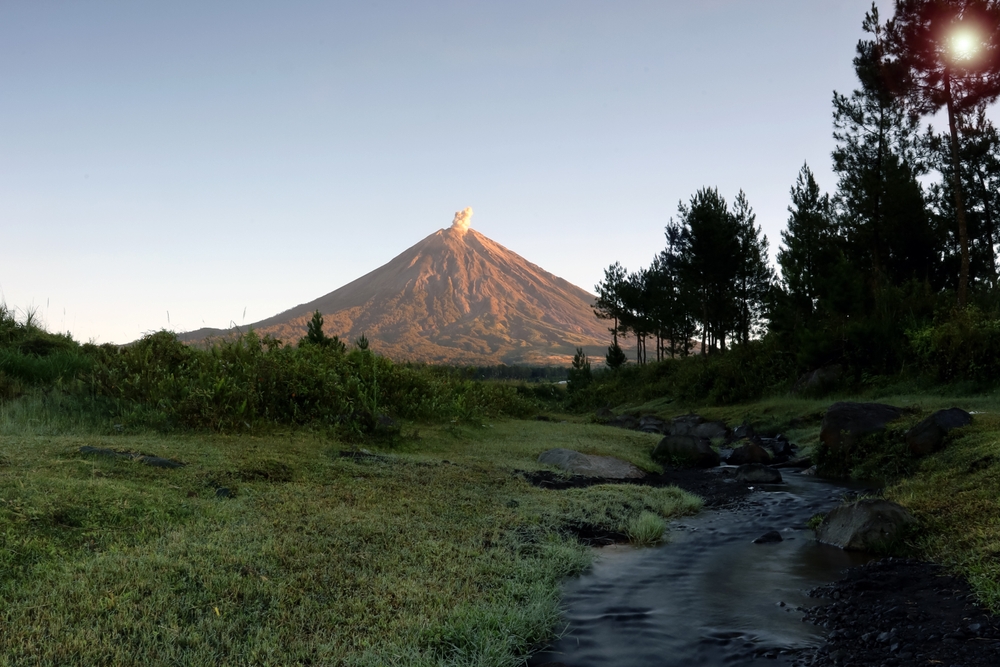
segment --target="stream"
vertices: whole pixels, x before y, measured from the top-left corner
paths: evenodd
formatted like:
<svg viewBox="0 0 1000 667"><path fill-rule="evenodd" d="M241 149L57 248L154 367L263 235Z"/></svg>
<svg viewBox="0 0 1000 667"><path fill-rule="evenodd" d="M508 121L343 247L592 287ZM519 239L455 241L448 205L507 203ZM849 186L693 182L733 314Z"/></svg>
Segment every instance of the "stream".
<svg viewBox="0 0 1000 667"><path fill-rule="evenodd" d="M736 509L710 510L669 523L667 543L654 548L604 547L591 571L565 584L563 598L565 633L545 651L532 657L530 666L561 662L570 667L708 666L779 665L790 664L791 656L781 652L823 644L823 630L802 621L802 613L795 608L812 606L818 602L807 595L810 589L839 579L844 568L865 563L871 557L817 543L805 523L814 515L834 508L849 489L790 470L782 470L785 485L764 485ZM782 535L782 542L755 544L753 540L775 529Z"/></svg>

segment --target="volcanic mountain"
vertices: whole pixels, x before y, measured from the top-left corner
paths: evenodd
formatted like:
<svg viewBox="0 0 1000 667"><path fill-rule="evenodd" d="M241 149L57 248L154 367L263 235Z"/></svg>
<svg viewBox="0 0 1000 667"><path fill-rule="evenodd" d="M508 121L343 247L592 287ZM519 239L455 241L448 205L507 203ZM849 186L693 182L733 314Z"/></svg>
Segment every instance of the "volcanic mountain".
<svg viewBox="0 0 1000 667"><path fill-rule="evenodd" d="M541 268L470 228L471 208L457 213L452 227L431 234L384 265L330 293L250 326L261 335L268 334L291 345L306 335L308 321L318 309L324 316L324 332L350 343L365 334L373 350L398 361L458 364L568 364L578 345L592 355L603 355L607 345L607 324L597 319L591 307L596 297ZM180 335L182 341L197 342L234 333L216 329L202 329Z"/></svg>

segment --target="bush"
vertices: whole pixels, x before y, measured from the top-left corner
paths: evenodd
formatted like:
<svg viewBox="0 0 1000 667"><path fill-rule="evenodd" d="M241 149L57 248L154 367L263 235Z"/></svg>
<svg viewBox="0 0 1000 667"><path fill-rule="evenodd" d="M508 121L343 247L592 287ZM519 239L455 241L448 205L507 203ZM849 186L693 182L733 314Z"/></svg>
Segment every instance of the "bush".
<svg viewBox="0 0 1000 667"><path fill-rule="evenodd" d="M961 310L956 310L933 324L913 329L907 332L912 356L918 371L942 382L970 381L983 384L995 384L1000 376L1000 319L995 315L987 315L974 305Z"/></svg>

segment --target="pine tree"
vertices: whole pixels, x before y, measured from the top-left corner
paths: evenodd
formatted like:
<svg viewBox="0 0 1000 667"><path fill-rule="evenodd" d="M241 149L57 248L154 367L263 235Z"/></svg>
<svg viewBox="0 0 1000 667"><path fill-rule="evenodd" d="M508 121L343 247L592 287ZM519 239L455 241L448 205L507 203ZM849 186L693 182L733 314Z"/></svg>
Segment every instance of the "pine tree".
<svg viewBox="0 0 1000 667"><path fill-rule="evenodd" d="M958 287L958 303L963 307L967 302L971 258L963 188L959 129L963 116L980 105L995 101L1000 95L1000 3L995 0L897 0L895 13L888 32L892 54L905 73L898 88L915 116L931 115L943 108L947 110L955 225L957 229L960 260ZM957 48L956 36L963 33L975 41L974 48Z"/></svg>
<svg viewBox="0 0 1000 667"><path fill-rule="evenodd" d="M919 154L918 119L912 116L894 94L894 88L903 77L899 64L887 58L886 28L880 21L875 5L865 16L863 27L869 38L858 42L853 65L861 86L848 97L834 92L834 135L837 145L833 153L834 169L839 178L836 201L845 243L844 249L848 260L866 275L873 299L884 286L918 278L932 260L935 249L934 235L926 213L926 204L917 178L924 168Z"/></svg>
<svg viewBox="0 0 1000 667"><path fill-rule="evenodd" d="M766 314L774 283L774 273L768 263L768 242L761 227L756 224L756 217L742 189L734 201L732 215L739 246L739 254L737 258L733 294L736 314L735 335L737 342L746 343L754 336L762 335L764 331Z"/></svg>
<svg viewBox="0 0 1000 667"><path fill-rule="evenodd" d="M790 215L786 230L780 234L784 246L776 253L785 292L796 311L808 317L816 311L819 301L825 294L831 266L836 262L838 238L832 203L828 195L820 193L820 188L807 164L804 164L791 191L792 205L788 208Z"/></svg>
<svg viewBox="0 0 1000 667"><path fill-rule="evenodd" d="M582 347L577 347L576 352L572 361L572 366L568 373L568 377L567 388L570 393L574 393L582 389L591 383L592 379L591 366L588 358Z"/></svg>
<svg viewBox="0 0 1000 667"><path fill-rule="evenodd" d="M604 271L604 280L595 286L597 299L593 307L596 316L601 319L612 320L614 324L608 329L612 336L612 347L618 347L618 336L621 320L625 312L624 293L627 289L628 280L626 270L617 262L616 262Z"/></svg>

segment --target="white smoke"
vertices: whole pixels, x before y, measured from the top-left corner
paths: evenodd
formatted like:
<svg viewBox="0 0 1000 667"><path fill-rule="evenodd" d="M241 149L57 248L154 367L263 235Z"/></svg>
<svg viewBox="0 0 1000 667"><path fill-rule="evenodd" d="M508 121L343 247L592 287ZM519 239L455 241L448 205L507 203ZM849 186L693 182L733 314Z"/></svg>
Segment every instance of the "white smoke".
<svg viewBox="0 0 1000 667"><path fill-rule="evenodd" d="M451 229L456 230L459 234L463 234L468 230L471 225L471 219L473 212L472 207L468 207L461 211L456 212Z"/></svg>

